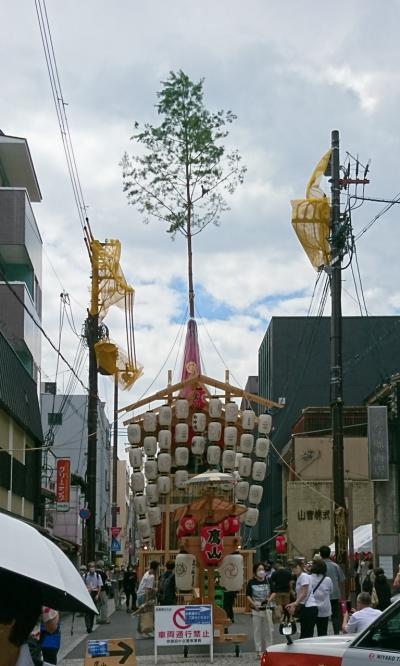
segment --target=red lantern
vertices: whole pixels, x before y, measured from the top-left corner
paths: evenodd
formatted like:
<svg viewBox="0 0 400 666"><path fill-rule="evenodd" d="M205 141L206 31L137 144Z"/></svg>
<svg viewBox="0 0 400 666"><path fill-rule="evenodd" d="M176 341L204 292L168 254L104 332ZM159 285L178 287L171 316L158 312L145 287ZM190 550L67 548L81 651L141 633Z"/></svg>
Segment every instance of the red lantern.
<svg viewBox="0 0 400 666"><path fill-rule="evenodd" d="M201 547L200 551L201 557L206 566L217 566L222 561L223 555L223 530L221 524L217 524L213 525L206 525L202 526L200 531L201 543Z"/></svg>
<svg viewBox="0 0 400 666"><path fill-rule="evenodd" d="M275 549L278 554L282 554L286 553L286 540L284 535L277 535L275 539Z"/></svg>
<svg viewBox="0 0 400 666"><path fill-rule="evenodd" d="M180 521L180 525L182 526L182 530L184 531L185 535L190 535L194 533L196 529L196 522L193 517L188 515L188 516L183 517Z"/></svg>
<svg viewBox="0 0 400 666"><path fill-rule="evenodd" d="M223 525L224 535L229 536L234 536L238 531L240 527L240 524L238 519L234 516L230 516L223 521Z"/></svg>

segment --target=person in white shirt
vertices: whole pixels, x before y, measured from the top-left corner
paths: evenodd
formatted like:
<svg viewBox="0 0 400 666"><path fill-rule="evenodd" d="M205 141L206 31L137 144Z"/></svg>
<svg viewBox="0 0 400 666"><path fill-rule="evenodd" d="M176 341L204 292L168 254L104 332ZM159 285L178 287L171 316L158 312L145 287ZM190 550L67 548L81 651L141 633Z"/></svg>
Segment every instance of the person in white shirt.
<svg viewBox="0 0 400 666"><path fill-rule="evenodd" d="M318 608L318 616L316 621L317 633L318 636L326 636L328 633L328 625L331 614L331 603L330 596L332 592L333 586L331 578L327 574L327 568L326 564L322 558L318 557L312 563L310 570L312 580L313 592Z"/></svg>
<svg viewBox="0 0 400 666"><path fill-rule="evenodd" d="M296 614L299 620L301 629L300 638L309 638L313 636L318 613L318 607L313 592L312 577L305 570L305 566L304 559L295 559L292 568L292 572L296 579L296 600L286 606L286 610L291 614Z"/></svg>
<svg viewBox="0 0 400 666"><path fill-rule="evenodd" d="M351 614L345 612L342 629L344 633L360 633L370 625L375 619L381 615L381 611L371 607L371 595L367 592L361 592L357 597L357 611Z"/></svg>
<svg viewBox="0 0 400 666"><path fill-rule="evenodd" d="M155 592L155 580L156 576L159 566L159 562L155 561L151 561L149 570L144 574L139 584L137 592L137 603L139 607L148 600L151 595L150 592L153 591Z"/></svg>

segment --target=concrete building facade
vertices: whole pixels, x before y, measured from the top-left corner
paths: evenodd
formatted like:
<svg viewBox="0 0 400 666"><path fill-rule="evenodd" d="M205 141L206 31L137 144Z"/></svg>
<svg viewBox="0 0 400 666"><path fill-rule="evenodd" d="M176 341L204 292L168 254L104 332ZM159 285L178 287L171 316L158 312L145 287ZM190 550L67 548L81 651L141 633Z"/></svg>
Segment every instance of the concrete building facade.
<svg viewBox="0 0 400 666"><path fill-rule="evenodd" d="M263 540L271 538L275 529L282 525L282 479L279 470L280 453L289 440L293 425L305 407L329 405L330 351L330 319L326 317L273 317L259 349L259 395L285 404L285 408L273 412L273 430L271 438L276 451L271 452L259 522ZM343 317L343 384L345 405L362 405L367 397L376 387L400 368L400 347L398 343L400 328L400 317L396 316L378 317ZM262 554L266 558L270 550L267 545Z"/></svg>
<svg viewBox="0 0 400 666"><path fill-rule="evenodd" d="M59 458L69 458L71 462L71 472L75 484L81 482L83 489L85 484L87 463L87 419L88 399L87 395L64 395L56 394L54 384L46 383L47 392L41 394L41 408L43 432L48 440L52 442L51 450L52 456L48 458L49 466L53 469L52 474L54 479L55 461ZM105 403L99 402L98 409L97 436L97 475L96 498L96 551L98 556L108 556L110 548L111 504L111 462L110 425L105 414ZM50 519L53 524L54 535L67 539L67 532L64 528L65 518L58 517L54 518L52 506L50 510ZM84 493L79 493L79 503L84 506ZM70 511L75 514L77 509L71 506Z"/></svg>
<svg viewBox="0 0 400 666"><path fill-rule="evenodd" d="M27 311L40 323L42 314L42 241L31 203L41 202L41 195L27 141L23 138L4 135L0 130L0 316L0 329L14 349L31 376L37 381L41 354L41 333ZM13 290L8 286L7 281Z"/></svg>

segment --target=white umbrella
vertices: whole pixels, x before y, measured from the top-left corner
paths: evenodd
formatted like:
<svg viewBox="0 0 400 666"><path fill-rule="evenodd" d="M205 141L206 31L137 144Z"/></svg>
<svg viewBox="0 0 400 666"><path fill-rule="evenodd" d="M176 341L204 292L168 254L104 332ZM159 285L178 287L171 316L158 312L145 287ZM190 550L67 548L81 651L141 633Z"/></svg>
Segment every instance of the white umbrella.
<svg viewBox="0 0 400 666"><path fill-rule="evenodd" d="M236 483L235 477L231 474L216 471L212 470L207 471L197 475L193 477L186 482L186 485L199 484L225 484L227 483L232 484Z"/></svg>
<svg viewBox="0 0 400 666"><path fill-rule="evenodd" d="M29 525L22 521L0 513L0 533L1 537L0 558L0 568L38 582L42 592L41 604L60 610L80 610L89 609L98 612L88 592L80 575L72 563L56 545Z"/></svg>

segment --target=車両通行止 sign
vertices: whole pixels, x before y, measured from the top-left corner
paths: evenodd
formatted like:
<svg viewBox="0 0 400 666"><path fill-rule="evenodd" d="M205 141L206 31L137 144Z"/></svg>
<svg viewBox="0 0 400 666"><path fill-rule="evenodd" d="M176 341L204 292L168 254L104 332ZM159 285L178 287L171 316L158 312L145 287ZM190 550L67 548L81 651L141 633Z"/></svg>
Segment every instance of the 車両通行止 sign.
<svg viewBox="0 0 400 666"><path fill-rule="evenodd" d="M204 605L170 606L155 607L155 633L154 638L156 646L195 645L210 645L213 639L212 618L212 605Z"/></svg>

